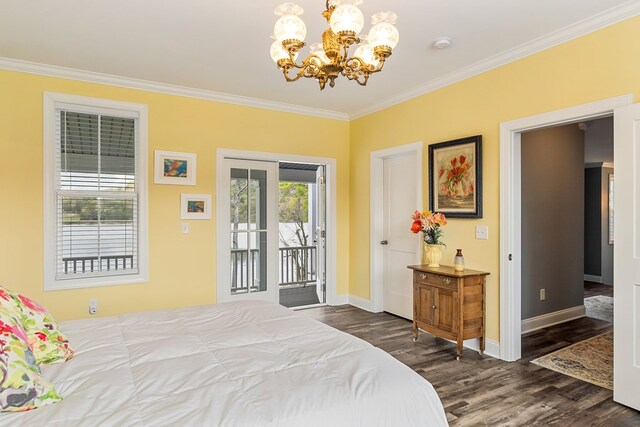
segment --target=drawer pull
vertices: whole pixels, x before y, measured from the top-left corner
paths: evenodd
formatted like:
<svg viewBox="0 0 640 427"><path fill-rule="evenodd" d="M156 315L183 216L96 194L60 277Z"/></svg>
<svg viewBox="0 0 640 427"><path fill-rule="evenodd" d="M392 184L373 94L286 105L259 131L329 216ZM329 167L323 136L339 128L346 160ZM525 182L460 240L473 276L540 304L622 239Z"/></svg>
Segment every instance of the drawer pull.
<svg viewBox="0 0 640 427"><path fill-rule="evenodd" d="M434 309L437 309L437 307L438 306L434 305L433 304L432 309L436 310Z"/></svg>
<svg viewBox="0 0 640 427"><path fill-rule="evenodd" d="M443 278L442 277L442 281L447 284L450 284L451 283L451 279L447 277Z"/></svg>
<svg viewBox="0 0 640 427"><path fill-rule="evenodd" d="M421 279L425 280L427 276L425 273L420 273L420 275Z"/></svg>

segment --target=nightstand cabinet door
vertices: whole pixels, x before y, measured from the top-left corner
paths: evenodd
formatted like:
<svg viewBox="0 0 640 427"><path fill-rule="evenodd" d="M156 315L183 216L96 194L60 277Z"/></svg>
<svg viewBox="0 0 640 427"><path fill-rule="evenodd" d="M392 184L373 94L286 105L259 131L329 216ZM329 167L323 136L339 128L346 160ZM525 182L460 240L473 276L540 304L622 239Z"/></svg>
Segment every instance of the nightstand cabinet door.
<svg viewBox="0 0 640 427"><path fill-rule="evenodd" d="M414 283L414 299L420 301L414 305L414 317L419 323L427 325L433 326L435 322L435 314L436 302L434 288L422 284Z"/></svg>
<svg viewBox="0 0 640 427"><path fill-rule="evenodd" d="M458 292L450 289L440 288L433 288L435 296L435 326L441 331L452 334L457 334L458 330L459 309Z"/></svg>

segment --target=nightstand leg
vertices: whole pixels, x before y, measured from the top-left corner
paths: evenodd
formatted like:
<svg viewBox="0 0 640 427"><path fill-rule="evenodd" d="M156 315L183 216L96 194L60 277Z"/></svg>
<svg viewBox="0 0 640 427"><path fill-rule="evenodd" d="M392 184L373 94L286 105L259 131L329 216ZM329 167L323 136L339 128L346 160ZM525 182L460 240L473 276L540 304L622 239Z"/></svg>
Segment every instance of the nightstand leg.
<svg viewBox="0 0 640 427"><path fill-rule="evenodd" d="M416 323L414 321L413 326L413 341L416 342L418 337L418 328Z"/></svg>
<svg viewBox="0 0 640 427"><path fill-rule="evenodd" d="M484 335L480 337L480 354L483 355L485 351L485 339Z"/></svg>
<svg viewBox="0 0 640 427"><path fill-rule="evenodd" d="M455 359L459 360L462 358L463 342L464 341L460 338L462 337L458 337L457 342L457 358Z"/></svg>

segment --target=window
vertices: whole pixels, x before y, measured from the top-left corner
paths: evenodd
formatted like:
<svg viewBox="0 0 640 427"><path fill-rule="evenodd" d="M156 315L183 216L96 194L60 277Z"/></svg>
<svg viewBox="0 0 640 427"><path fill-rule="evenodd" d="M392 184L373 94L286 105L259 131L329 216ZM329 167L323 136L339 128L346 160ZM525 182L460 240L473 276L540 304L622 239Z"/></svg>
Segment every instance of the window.
<svg viewBox="0 0 640 427"><path fill-rule="evenodd" d="M147 280L147 242L146 221L147 151L146 146L147 124L146 106L59 94L45 93L44 113L45 229L45 290L51 290L143 282Z"/></svg>

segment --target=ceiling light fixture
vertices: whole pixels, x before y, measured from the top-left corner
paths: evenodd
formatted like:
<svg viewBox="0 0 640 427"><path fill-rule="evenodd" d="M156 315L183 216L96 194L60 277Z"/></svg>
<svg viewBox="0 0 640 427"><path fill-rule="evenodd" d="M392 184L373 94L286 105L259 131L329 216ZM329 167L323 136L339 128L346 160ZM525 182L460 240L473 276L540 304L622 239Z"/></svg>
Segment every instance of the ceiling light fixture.
<svg viewBox="0 0 640 427"><path fill-rule="evenodd" d="M275 42L271 46L270 55L288 82L296 81L302 77L318 79L321 91L328 81L330 87L335 87L335 79L341 74L365 87L371 74L381 71L386 60L392 53L399 40L399 33L395 26L397 16L392 12L379 12L372 16L372 27L366 37L358 35L364 25L364 17L358 6L363 0L326 0L326 10L322 13L330 28L322 32L322 43L315 43L310 46L310 54L300 64L296 63L297 55L305 45L304 41L307 32L306 27L300 16L304 10L294 3L285 3L275 8L275 14L280 16L274 27ZM349 56L349 48L355 44L360 44L353 56Z"/></svg>

